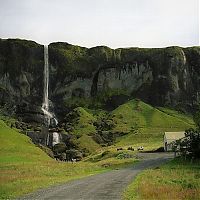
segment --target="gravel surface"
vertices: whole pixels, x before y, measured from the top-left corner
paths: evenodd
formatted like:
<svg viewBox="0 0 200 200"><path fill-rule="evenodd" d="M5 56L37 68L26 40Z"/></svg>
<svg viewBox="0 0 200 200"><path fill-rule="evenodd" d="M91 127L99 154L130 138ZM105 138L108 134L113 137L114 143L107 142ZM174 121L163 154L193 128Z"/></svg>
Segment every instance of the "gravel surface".
<svg viewBox="0 0 200 200"><path fill-rule="evenodd" d="M96 175L90 176L82 179L69 182L61 185L49 187L50 188L40 190L34 193L24 196L18 200L23 200L27 199L28 200L62 200L66 199L67 200L117 200L122 199L122 195L124 190L130 182L132 182L138 173L145 169L149 168L153 168L158 166L172 158L173 158L173 154L165 153L137 153L137 157L143 160L137 164L133 165L133 167L125 168L126 169L115 170Z"/></svg>

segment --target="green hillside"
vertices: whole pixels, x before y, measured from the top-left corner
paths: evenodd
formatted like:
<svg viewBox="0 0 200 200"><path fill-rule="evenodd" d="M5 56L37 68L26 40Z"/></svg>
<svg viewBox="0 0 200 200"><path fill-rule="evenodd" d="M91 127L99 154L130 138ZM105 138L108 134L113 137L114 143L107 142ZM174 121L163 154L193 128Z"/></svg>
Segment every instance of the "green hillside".
<svg viewBox="0 0 200 200"><path fill-rule="evenodd" d="M148 149L157 148L162 145L163 137L164 132L169 131L183 131L191 127L194 127L194 123L192 117L183 114L176 111L164 108L156 108L149 105L139 100L132 100L120 106L112 112L113 119L116 125L113 131L120 132L127 132L128 134L118 139L117 145L143 145Z"/></svg>
<svg viewBox="0 0 200 200"><path fill-rule="evenodd" d="M88 163L78 163L75 165L68 163L57 162L51 158L46 155L42 150L34 145L28 137L20 133L16 130L10 128L0 119L0 138L1 142L0 151L0 199L6 199L27 193L35 190L39 188L65 181L100 172L100 171L104 170L100 166Z"/></svg>
<svg viewBox="0 0 200 200"><path fill-rule="evenodd" d="M183 131L189 128L194 126L194 123L192 117L184 114L177 111L166 108L157 108L143 102L137 99L133 99L124 104L121 105L111 112L107 112L103 110L92 110L79 107L75 109L70 113L66 117L70 126L70 133L80 137L78 140L79 142L78 144L80 147L88 149L89 152L93 152L101 147L96 143L91 136L97 135L104 139L106 133L112 135L115 139L117 135L117 146L138 145L142 145L149 149L154 149L162 146L163 136L164 132L169 131Z"/></svg>
<svg viewBox="0 0 200 200"><path fill-rule="evenodd" d="M32 144L31 139L24 135L19 133L15 130L10 128L1 120L0 121L0 139L1 143L0 152L0 163L10 163L14 162L14 163L18 162L18 163L38 161L51 161L52 159L45 154L41 149L37 148Z"/></svg>
<svg viewBox="0 0 200 200"><path fill-rule="evenodd" d="M133 163L134 159L125 160L117 158L119 153L116 149L119 146L124 148L125 154L128 146L136 147L142 145L147 150L156 149L162 145L164 131L181 131L194 126L192 118L176 111L164 108L155 108L139 100L132 100L115 109L111 112L107 112L103 110L92 110L79 107L75 109L66 116L65 128L69 129L67 132L74 135L73 141L79 150L85 150L88 154L92 154L91 157L86 158L84 162L79 162L75 164L58 162L49 157L39 148L34 145L29 138L22 134L16 129L12 129L0 119L0 138L1 142L0 151L0 171L1 175L0 184L0 199L15 197L30 192L42 187L69 180L100 172L105 170L104 165L114 166L118 167L122 165ZM107 146L113 138L117 138L111 146ZM97 140L104 140L104 146ZM102 159L95 159L100 157ZM101 156L105 154L107 156ZM113 137L115 135L118 137Z"/></svg>
<svg viewBox="0 0 200 200"><path fill-rule="evenodd" d="M74 109L73 112L69 113L66 117L71 124L73 125L73 127L70 131L71 133L76 135L81 136L85 134L92 134L96 132L95 127L94 128L93 124L96 120L96 119L93 115L88 112L83 108L82 107L78 107Z"/></svg>
<svg viewBox="0 0 200 200"><path fill-rule="evenodd" d="M1 139L0 151L0 199L8 199L20 196L21 195L29 193L38 189L42 188L59 183L67 181L102 172L109 169L118 168L128 164L132 164L135 160L134 158L126 160L126 161L115 158L100 161L96 163L83 161L75 163L59 162L49 157L39 148L34 145L28 137L20 133L16 130L11 128L4 123L4 121L0 120L0 141ZM83 134L83 138L79 138L81 139L80 145L84 146L90 146L93 150L97 148L93 140L92 141L88 140L88 136ZM110 166L105 170L105 163Z"/></svg>
<svg viewBox="0 0 200 200"><path fill-rule="evenodd" d="M89 153L93 153L101 147L101 146L94 141L91 136L95 134L97 131L96 132L96 127L92 124L96 121L96 117L85 109L81 107L77 107L71 112L66 115L67 123L68 133L74 135L73 143L81 150L85 149L84 150Z"/></svg>
<svg viewBox="0 0 200 200"><path fill-rule="evenodd" d="M195 124L191 118L192 117L185 116L187 115L180 114L176 111L171 110L162 108L160 110L145 103L139 100L132 100L120 106L112 112L113 118L117 124L115 128L116 131L123 131L127 130L129 132L134 125L137 125L138 128L146 128L144 127L153 128L189 128L187 127Z"/></svg>

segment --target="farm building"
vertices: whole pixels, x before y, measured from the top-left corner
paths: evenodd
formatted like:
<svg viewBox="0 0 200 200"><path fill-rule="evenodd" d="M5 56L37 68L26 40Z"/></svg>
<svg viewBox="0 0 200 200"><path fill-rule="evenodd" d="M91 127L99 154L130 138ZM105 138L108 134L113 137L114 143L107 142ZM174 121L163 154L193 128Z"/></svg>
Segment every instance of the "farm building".
<svg viewBox="0 0 200 200"><path fill-rule="evenodd" d="M177 140L181 139L185 137L185 132L183 131L181 132L165 132L164 135L164 142L163 140L164 144L164 150L167 151L172 151L173 143L174 142Z"/></svg>

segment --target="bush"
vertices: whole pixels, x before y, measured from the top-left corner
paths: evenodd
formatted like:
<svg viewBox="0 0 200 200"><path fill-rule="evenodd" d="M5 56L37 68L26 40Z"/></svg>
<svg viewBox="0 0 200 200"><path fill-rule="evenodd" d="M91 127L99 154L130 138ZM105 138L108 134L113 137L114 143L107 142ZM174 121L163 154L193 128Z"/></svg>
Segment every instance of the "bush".
<svg viewBox="0 0 200 200"><path fill-rule="evenodd" d="M183 156L189 155L189 157L196 158L200 158L200 131L199 129L195 129L191 128L191 129L186 130L185 134L185 138L181 140L177 141L175 145L178 146L180 145L180 151Z"/></svg>
<svg viewBox="0 0 200 200"><path fill-rule="evenodd" d="M65 143L57 143L59 144L55 144L53 148L54 155L55 153L56 155L62 153L66 151L66 147Z"/></svg>
<svg viewBox="0 0 200 200"><path fill-rule="evenodd" d="M196 129L188 129L190 130L186 130L186 137L187 137L186 141L185 145L186 143L186 147L188 151L189 152L190 152L192 157L196 158L200 158L200 130L198 129L194 130Z"/></svg>
<svg viewBox="0 0 200 200"><path fill-rule="evenodd" d="M81 152L77 150L73 149L69 149L71 150L67 150L66 153L66 157L67 161L71 161L73 159L77 159L75 160L80 161L81 160L83 156Z"/></svg>

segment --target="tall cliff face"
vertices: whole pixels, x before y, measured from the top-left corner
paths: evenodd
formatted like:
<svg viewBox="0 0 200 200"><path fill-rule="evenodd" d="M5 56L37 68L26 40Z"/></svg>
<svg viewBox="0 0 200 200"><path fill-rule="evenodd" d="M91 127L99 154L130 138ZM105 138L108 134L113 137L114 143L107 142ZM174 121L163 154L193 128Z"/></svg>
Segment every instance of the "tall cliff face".
<svg viewBox="0 0 200 200"><path fill-rule="evenodd" d="M52 97L61 101L61 102L65 101L73 96L83 96L88 97L97 95L102 92L111 90L112 91L123 91L130 96L140 98L149 103L160 106L171 106L179 108L185 108L190 111L200 100L200 47L183 48L177 47L172 47L156 49L146 49L136 48L118 49L114 50L104 46L96 47L89 49L71 45L66 43L52 43L49 48L50 50L50 59L52 75Z"/></svg>
<svg viewBox="0 0 200 200"><path fill-rule="evenodd" d="M117 49L114 50L104 46L95 47L90 49L59 42L49 44L50 82L49 90L51 100L56 108L64 106L68 100L74 97L84 97L88 98L97 96L109 91L114 95L125 94L129 97L137 97L151 104L161 106L169 106L191 110L200 100L200 47L183 48L177 47L172 47L156 49L135 48ZM27 117L33 114L41 114L40 105L41 107L43 96L43 70L44 66L43 53L43 46L31 41L7 39L9 40L0 40L0 101L1 105L9 104L14 106L17 105L16 113L27 113Z"/></svg>
<svg viewBox="0 0 200 200"><path fill-rule="evenodd" d="M0 42L0 104L6 107L12 108L9 110L17 113L18 115L24 117L26 114L26 118L37 119L36 115L40 115L40 107L42 103L43 95L43 46L36 43L32 41L21 40L17 39L11 39L5 40L1 39Z"/></svg>

